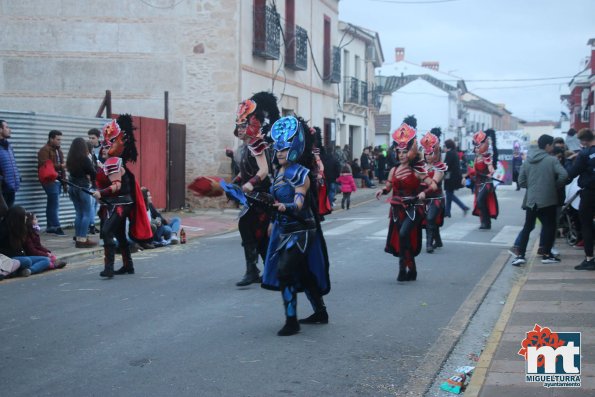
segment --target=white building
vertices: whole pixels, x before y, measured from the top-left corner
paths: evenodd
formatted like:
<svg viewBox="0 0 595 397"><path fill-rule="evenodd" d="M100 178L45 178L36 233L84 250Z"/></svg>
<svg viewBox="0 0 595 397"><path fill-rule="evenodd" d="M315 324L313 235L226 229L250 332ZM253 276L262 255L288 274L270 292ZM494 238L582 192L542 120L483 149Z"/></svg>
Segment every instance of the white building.
<svg viewBox="0 0 595 397"><path fill-rule="evenodd" d="M378 98L374 89L374 74L375 68L380 67L384 60L379 38L377 33L361 27L345 22L339 22L339 34L341 38L338 49L341 53L341 70L342 82L339 86L340 100L337 115L337 133L334 140L334 145L342 147L347 144L351 148L354 159L359 157L365 147L375 144L375 118L378 102Z"/></svg>
<svg viewBox="0 0 595 397"><path fill-rule="evenodd" d="M439 62L423 62L421 66L404 60L404 48L395 48L395 62L381 67L377 72L376 83L382 87L383 96L380 114L391 114L391 131L397 128L407 115L415 115L418 122L417 128L420 134L424 133L435 127L440 127L443 133L443 139L459 140L461 105L460 96L466 89L463 80L451 74L439 72ZM390 143L390 135L381 135L376 138L376 144Z"/></svg>

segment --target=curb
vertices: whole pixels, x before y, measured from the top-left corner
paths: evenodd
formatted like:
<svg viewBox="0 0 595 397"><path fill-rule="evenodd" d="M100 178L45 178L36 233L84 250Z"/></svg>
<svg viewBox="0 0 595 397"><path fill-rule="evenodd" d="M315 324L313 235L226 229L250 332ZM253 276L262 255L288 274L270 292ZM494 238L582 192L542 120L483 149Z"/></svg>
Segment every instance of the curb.
<svg viewBox="0 0 595 397"><path fill-rule="evenodd" d="M471 381L466 388L464 394L466 396L478 396L482 389L488 374L488 371L498 346L517 300L520 291L525 284L529 274L537 257L537 250L539 242L536 241L531 252L531 257L526 268L525 272L515 283L512 287L505 304L490 336L476 366L471 377Z"/></svg>
<svg viewBox="0 0 595 397"><path fill-rule="evenodd" d="M417 396L424 396L430 389L445 361L446 361L458 342L495 281L508 262L509 254L506 252L501 252L492 263L484 275L472 290L456 312L428 351L420 364L410 377L403 390L407 390L406 395Z"/></svg>

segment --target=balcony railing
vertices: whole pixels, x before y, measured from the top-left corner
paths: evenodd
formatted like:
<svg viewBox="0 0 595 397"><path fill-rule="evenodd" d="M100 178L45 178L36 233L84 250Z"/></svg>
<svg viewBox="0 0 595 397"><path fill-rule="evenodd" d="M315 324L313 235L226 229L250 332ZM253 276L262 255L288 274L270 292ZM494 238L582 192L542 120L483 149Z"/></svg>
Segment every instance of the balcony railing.
<svg viewBox="0 0 595 397"><path fill-rule="evenodd" d="M308 35L306 30L296 24L295 28L295 32L287 32L286 44L287 46L286 60L285 65L289 68L303 71L307 70L308 56Z"/></svg>
<svg viewBox="0 0 595 397"><path fill-rule="evenodd" d="M332 53L332 67L330 75L328 79L329 83L340 83L341 79L341 49L337 46L333 46Z"/></svg>
<svg viewBox="0 0 595 397"><path fill-rule="evenodd" d="M280 56L280 18L278 13L272 8L268 6L254 6L254 29L253 52L254 55L270 60L278 60Z"/></svg>
<svg viewBox="0 0 595 397"><path fill-rule="evenodd" d="M368 93L367 83L353 77L344 77L344 102L358 105L367 106L368 104L367 91Z"/></svg>

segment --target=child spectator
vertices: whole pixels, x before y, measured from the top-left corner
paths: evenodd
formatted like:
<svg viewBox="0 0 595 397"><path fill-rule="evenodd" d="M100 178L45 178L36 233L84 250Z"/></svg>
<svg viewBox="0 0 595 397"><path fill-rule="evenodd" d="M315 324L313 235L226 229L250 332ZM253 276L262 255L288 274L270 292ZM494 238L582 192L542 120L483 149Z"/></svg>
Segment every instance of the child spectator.
<svg viewBox="0 0 595 397"><path fill-rule="evenodd" d="M343 165L340 176L337 178L337 182L340 183L341 187L342 196L341 208L349 210L350 208L350 199L351 193L357 191L357 190L350 167L347 165Z"/></svg>
<svg viewBox="0 0 595 397"><path fill-rule="evenodd" d="M62 260L58 260L56 256L47 248L42 245L39 234L41 229L38 223L37 217L34 213L28 212L26 215L26 237L24 243L24 251L27 256L47 256L50 260L49 269L60 269L66 266L66 262Z"/></svg>
<svg viewBox="0 0 595 397"><path fill-rule="evenodd" d="M47 255L39 256L30 256L25 253L24 248L24 243L27 237L26 220L26 213L24 208L20 206L13 206L8 211L5 218L0 223L0 253L13 259L18 260L21 264L20 275L25 277L34 274L47 270L50 266L50 260Z"/></svg>

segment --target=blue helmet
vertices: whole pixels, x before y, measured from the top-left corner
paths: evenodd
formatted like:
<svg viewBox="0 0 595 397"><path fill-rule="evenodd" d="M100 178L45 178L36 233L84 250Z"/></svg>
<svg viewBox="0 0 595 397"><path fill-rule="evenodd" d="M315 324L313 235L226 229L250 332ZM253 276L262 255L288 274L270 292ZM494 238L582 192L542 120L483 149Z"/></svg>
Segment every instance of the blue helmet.
<svg viewBox="0 0 595 397"><path fill-rule="evenodd" d="M287 160L291 162L297 162L303 153L305 146L305 140L303 128L301 124L295 116L286 116L277 120L273 125L271 129L271 135L274 142L273 148L275 152L282 151L288 149Z"/></svg>

